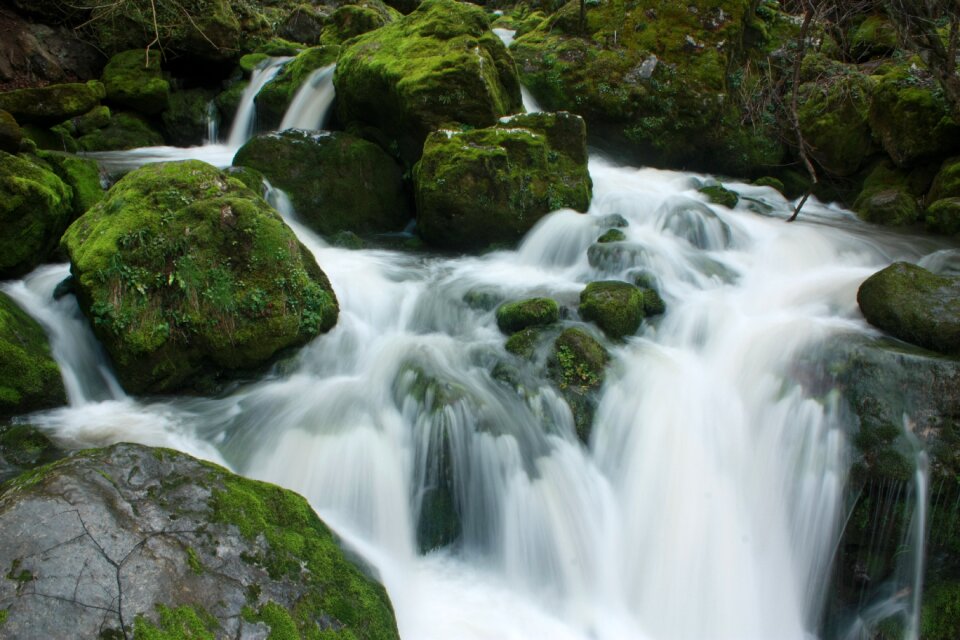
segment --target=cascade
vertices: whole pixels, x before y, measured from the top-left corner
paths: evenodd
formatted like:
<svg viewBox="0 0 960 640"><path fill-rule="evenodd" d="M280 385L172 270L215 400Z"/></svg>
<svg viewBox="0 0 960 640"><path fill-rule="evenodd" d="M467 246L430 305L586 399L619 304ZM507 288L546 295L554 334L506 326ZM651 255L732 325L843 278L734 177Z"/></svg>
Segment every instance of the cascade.
<svg viewBox="0 0 960 640"><path fill-rule="evenodd" d="M253 134L255 122L255 98L262 88L279 73L285 63L292 59L288 57L274 57L266 60L262 63L252 72L250 80L241 97L228 138L227 146L236 149L243 145Z"/></svg>
<svg viewBox="0 0 960 640"><path fill-rule="evenodd" d="M214 100L211 100L207 106L207 135L204 144L207 145L213 145L218 143L219 133L219 113Z"/></svg>
<svg viewBox="0 0 960 640"><path fill-rule="evenodd" d="M525 86L521 85L521 97L525 112L530 113L539 112L543 110L529 91ZM501 40L508 48L513 41L515 36L515 30L500 28L491 29Z"/></svg>
<svg viewBox="0 0 960 640"><path fill-rule="evenodd" d="M333 84L333 75L336 65L332 64L313 71L297 91L281 122L279 129L283 130L292 128L310 130L322 129L335 96L335 90Z"/></svg>
<svg viewBox="0 0 960 640"><path fill-rule="evenodd" d="M403 638L678 639L808 639L816 636L843 514L843 492L849 455L842 414L831 401L812 396L793 375L797 361L835 334L871 332L856 312L855 294L861 280L892 259L918 260L932 248L864 226L848 212L810 200L799 223L783 225L792 205L771 189L735 183L743 203L734 210L708 204L696 190L703 176L620 166L592 156L593 202L587 215L561 210L543 218L518 247L469 258L336 248L300 224L283 193L270 188L267 195L327 273L342 307L337 327L271 373L212 398L129 398L119 388L70 294L54 302L51 291L69 273L65 265L46 267L4 288L47 328L70 391L70 406L30 416L30 422L71 443L86 446L124 440L171 446L301 492L349 545L376 567L393 601ZM669 311L623 343L606 343L613 357L588 446L576 439L571 412L552 386L532 371L504 383L496 370L520 365L505 350L490 307L468 302L478 293L498 301L546 294L573 308L585 283L603 279L632 280L640 275L656 282ZM615 213L628 222L618 246L593 244ZM455 544L427 538L444 521Z"/></svg>

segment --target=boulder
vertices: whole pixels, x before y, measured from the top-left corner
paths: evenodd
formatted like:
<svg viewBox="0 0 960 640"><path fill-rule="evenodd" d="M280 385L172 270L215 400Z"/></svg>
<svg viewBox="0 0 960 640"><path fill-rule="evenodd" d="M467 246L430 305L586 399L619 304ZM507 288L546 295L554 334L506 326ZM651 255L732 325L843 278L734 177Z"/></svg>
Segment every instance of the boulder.
<svg viewBox="0 0 960 640"><path fill-rule="evenodd" d="M75 140L81 151L100 151L123 150L149 146L156 146L163 145L165 141L161 133L143 117L137 114L129 112L119 112L112 115L106 127L93 130Z"/></svg>
<svg viewBox="0 0 960 640"><path fill-rule="evenodd" d="M297 92L314 70L336 63L340 48L335 46L319 46L304 50L285 65L272 81L263 87L256 97L257 116L258 124L262 130L275 130L279 127L286 112Z"/></svg>
<svg viewBox="0 0 960 640"><path fill-rule="evenodd" d="M401 17L401 13L380 0L359 0L358 2L344 5L337 8L330 17L329 23L324 29L321 36L321 41L325 44L340 44L353 37L372 31L392 22Z"/></svg>
<svg viewBox="0 0 960 640"><path fill-rule="evenodd" d="M66 395L58 364L53 360L47 338L41 326L14 303L12 299L0 291L0 418L60 406L66 403Z"/></svg>
<svg viewBox="0 0 960 640"><path fill-rule="evenodd" d="M913 191L909 175L904 171L893 166L888 162L881 162L869 173L859 194L852 207L859 217L869 222L894 226L910 225L918 220L920 211L916 195Z"/></svg>
<svg viewBox="0 0 960 640"><path fill-rule="evenodd" d="M104 85L98 81L90 81L86 83L75 83L51 85L45 87L24 89L0 93L0 109L8 112L21 124L52 125L88 112L99 104L100 100L106 96Z"/></svg>
<svg viewBox="0 0 960 640"><path fill-rule="evenodd" d="M4 229L0 237L0 278L11 278L25 274L47 259L56 247L61 235L72 220L74 194L72 189L47 167L24 156L16 156L0 151L0 228Z"/></svg>
<svg viewBox="0 0 960 640"><path fill-rule="evenodd" d="M330 10L323 7L314 7L309 4L300 4L285 18L278 31L279 36L288 40L312 46L318 44L324 27L329 20L329 15L323 9Z"/></svg>
<svg viewBox="0 0 960 640"><path fill-rule="evenodd" d="M394 160L374 144L342 132L309 132L298 130L289 130L278 133L258 136L245 144L236 154L233 164L257 169L275 186L286 191L299 216L312 228L326 236L346 229L359 234L381 233L400 230L409 222L411 214L403 188L401 170Z"/></svg>
<svg viewBox="0 0 960 640"><path fill-rule="evenodd" d="M897 262L869 277L861 286L858 292L857 299L864 316L868 322L902 340L942 353L960 355L960 277L938 276L918 266L903 262Z"/></svg>
<svg viewBox="0 0 960 640"><path fill-rule="evenodd" d="M390 601L384 589L347 558L337 540L303 497L274 485L242 478L223 468L171 450L122 444L78 453L13 480L0 496L0 565L8 570L0 583L0 597L4 603L3 634L10 637L173 637L240 638L341 636L359 639L386 640L399 638Z"/></svg>
<svg viewBox="0 0 960 640"><path fill-rule="evenodd" d="M947 159L943 162L933 181L927 196L927 201L931 203L944 198L953 198L960 197L960 157L955 157Z"/></svg>
<svg viewBox="0 0 960 640"><path fill-rule="evenodd" d="M605 378L605 368L609 361L609 355L603 345L583 329L572 327L565 330L555 339L550 357L547 364L549 377L559 390L571 409L577 434L584 443L589 442L592 423L598 400L598 392Z"/></svg>
<svg viewBox="0 0 960 640"><path fill-rule="evenodd" d="M139 113L150 115L158 114L166 109L169 102L170 86L161 69L161 57L158 51L145 52L142 48L118 53L112 57L103 70L102 81L106 90L106 99L111 103L134 110Z"/></svg>
<svg viewBox="0 0 960 640"><path fill-rule="evenodd" d="M494 244L515 244L545 214L564 207L584 211L589 207L592 185L587 167L585 127L581 118L565 112L527 114L507 118L493 127L469 130L444 129L431 134L424 145L422 157L413 171L419 233L428 243L440 248L465 251L482 249Z"/></svg>
<svg viewBox="0 0 960 640"><path fill-rule="evenodd" d="M506 303L497 308L496 315L497 324L501 331L507 334L512 334L527 328L549 325L559 320L559 305L551 298L533 298L514 302Z"/></svg>
<svg viewBox="0 0 960 640"><path fill-rule="evenodd" d="M873 151L872 136L868 117L873 84L869 77L861 74L852 68L826 81L822 79L802 85L799 90L800 104L797 115L804 139L811 147L811 156L829 172L838 176L850 176L857 172L864 161Z"/></svg>
<svg viewBox="0 0 960 640"><path fill-rule="evenodd" d="M856 60L863 61L872 58L888 56L898 49L899 43L896 27L886 15L869 15L850 33L849 38L850 53Z"/></svg>
<svg viewBox="0 0 960 640"><path fill-rule="evenodd" d="M594 322L610 338L619 339L635 333L645 315L644 304L644 291L629 283L618 281L601 281L588 284L581 293L579 311L581 317L585 320Z"/></svg>
<svg viewBox="0 0 960 640"><path fill-rule="evenodd" d="M929 231L946 235L957 235L960 231L960 197L950 197L941 199L934 202L926 209L925 218L926 227Z"/></svg>
<svg viewBox="0 0 960 640"><path fill-rule="evenodd" d="M110 189L105 198L71 225L61 241L69 256L78 299L113 362L120 382L132 393L167 393L179 390L208 389L221 378L264 365L285 348L300 346L335 324L339 307L326 277L276 212L241 182L198 160L147 165L128 174Z"/></svg>
<svg viewBox="0 0 960 640"><path fill-rule="evenodd" d="M492 126L502 116L521 111L520 85L513 61L500 39L490 30L485 12L477 6L452 0L427 0L411 13L383 27L359 36L348 43L338 60L334 79L340 120L347 126L372 129L384 148L391 148L409 166L420 157L423 143L429 133L455 121L478 128Z"/></svg>
<svg viewBox="0 0 960 640"><path fill-rule="evenodd" d="M23 138L23 133L19 125L13 116L6 111L0 110L0 150L9 153L17 153Z"/></svg>
<svg viewBox="0 0 960 640"><path fill-rule="evenodd" d="M735 192L726 188L719 184L715 184L702 187L697 190L706 196L711 203L723 206L732 209L736 206L739 201L739 195Z"/></svg>
<svg viewBox="0 0 960 640"><path fill-rule="evenodd" d="M65 184L71 188L73 193L72 203L74 216L80 216L90 208L103 199L104 195L99 168L95 161L73 155L46 151L37 151L37 157L49 166Z"/></svg>

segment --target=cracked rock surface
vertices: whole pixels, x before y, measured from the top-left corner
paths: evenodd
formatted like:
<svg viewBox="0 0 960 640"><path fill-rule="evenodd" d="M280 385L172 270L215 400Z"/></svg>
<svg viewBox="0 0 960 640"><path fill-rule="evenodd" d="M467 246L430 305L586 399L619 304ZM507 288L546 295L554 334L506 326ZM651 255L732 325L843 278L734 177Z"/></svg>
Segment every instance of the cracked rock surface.
<svg viewBox="0 0 960 640"><path fill-rule="evenodd" d="M312 637L321 633L354 638L398 638L391 605L383 588L345 558L334 537L301 496L273 485L241 478L224 469L169 450L124 444L86 451L25 474L2 487L0 511L0 638L154 637L149 631L199 638L260 638L296 630L294 637Z"/></svg>

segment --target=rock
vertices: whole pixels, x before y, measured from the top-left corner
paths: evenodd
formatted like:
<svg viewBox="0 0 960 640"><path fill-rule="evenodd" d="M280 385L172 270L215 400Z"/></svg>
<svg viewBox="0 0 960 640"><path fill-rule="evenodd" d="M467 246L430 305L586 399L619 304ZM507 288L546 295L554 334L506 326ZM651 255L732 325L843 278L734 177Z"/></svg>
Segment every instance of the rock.
<svg viewBox="0 0 960 640"><path fill-rule="evenodd" d="M255 100L257 108L257 119L261 129L274 130L279 127L286 112L297 92L314 70L333 64L336 60L341 48L334 46L320 46L304 50L286 64L273 80L263 87Z"/></svg>
<svg viewBox="0 0 960 640"><path fill-rule="evenodd" d="M163 113L161 117L164 126L165 138L169 143L175 146L195 146L202 145L207 138L211 113L211 102L214 98L214 93L208 89L199 88L172 92L169 99L168 107Z"/></svg>
<svg viewBox="0 0 960 640"><path fill-rule="evenodd" d="M45 151L40 151L37 155L42 160L60 177L62 181L72 189L73 195L72 203L74 218L79 216L103 199L104 195L99 168L96 162L92 160L72 155Z"/></svg>
<svg viewBox="0 0 960 640"><path fill-rule="evenodd" d="M309 4L299 4L284 20L278 31L279 36L288 40L309 45L319 44L321 34L330 16L319 7L314 7Z"/></svg>
<svg viewBox="0 0 960 640"><path fill-rule="evenodd" d="M233 164L253 168L263 173L272 184L287 192L297 212L310 227L325 235L347 230L360 234L380 233L401 230L411 217L403 187L400 167L384 152L374 144L342 132L309 132L297 130L289 130L278 133L259 136L246 143L236 154Z"/></svg>
<svg viewBox="0 0 960 640"><path fill-rule="evenodd" d="M898 167L913 166L923 161L944 156L960 150L960 125L952 120L946 103L935 81L928 77L921 76L912 68L898 67L882 77L875 91L869 114L870 124L875 137L879 139L884 149Z"/></svg>
<svg viewBox="0 0 960 640"><path fill-rule="evenodd" d="M902 340L947 354L960 355L960 277L939 276L913 264L897 262L869 277L861 286L858 292L857 299L863 313L868 322Z"/></svg>
<svg viewBox="0 0 960 640"><path fill-rule="evenodd" d="M925 219L926 227L929 231L946 235L957 235L960 231L960 197L952 197L938 200L932 203L927 209L925 213Z"/></svg>
<svg viewBox="0 0 960 640"><path fill-rule="evenodd" d="M863 61L873 58L887 56L895 52L899 45L898 37L895 25L884 15L869 15L850 33L850 53L856 60Z"/></svg>
<svg viewBox="0 0 960 640"><path fill-rule="evenodd" d="M711 203L723 206L732 209L736 206L739 201L739 197L737 193L726 188L719 184L703 186L697 190L706 196Z"/></svg>
<svg viewBox="0 0 960 640"><path fill-rule="evenodd" d="M322 32L321 41L325 44L334 44L338 45L353 37L372 31L392 22L401 17L401 13L379 0L360 0L354 4L346 4L337 8L330 17L329 23Z"/></svg>
<svg viewBox="0 0 960 640"><path fill-rule="evenodd" d="M624 232L616 228L612 228L603 233L597 240L597 243L604 244L606 243L621 242L626 240L626 236Z"/></svg>
<svg viewBox="0 0 960 640"><path fill-rule="evenodd" d="M931 203L941 199L960 197L960 157L954 157L944 161L934 179L926 199Z"/></svg>
<svg viewBox="0 0 960 640"><path fill-rule="evenodd" d="M486 15L480 7L452 0L427 0L410 14L349 42L339 57L334 78L340 120L347 126L376 129L385 148L393 148L406 164L412 165L420 156L423 143L430 132L456 121L476 128L492 126L502 116L521 111L520 86L513 60L500 40L489 28Z"/></svg>
<svg viewBox="0 0 960 640"><path fill-rule="evenodd" d="M77 139L77 143L82 151L98 151L123 150L149 146L156 146L163 145L165 141L161 133L154 128L147 120L137 114L126 112L119 112L112 115L109 123L106 127L95 130Z"/></svg>
<svg viewBox="0 0 960 640"><path fill-rule="evenodd" d="M534 355L538 343L543 334L541 328L535 326L522 329L510 335L505 344L505 348L508 352L525 359L531 359Z"/></svg>
<svg viewBox="0 0 960 640"><path fill-rule="evenodd" d="M419 234L430 244L440 248L465 251L483 249L492 244L515 244L544 214L566 207L586 212L590 202L592 185L586 163L586 138L582 119L568 112L529 114L511 117L491 128L462 131L446 129L431 134L424 145L422 157L413 170Z"/></svg>
<svg viewBox="0 0 960 640"><path fill-rule="evenodd" d="M23 15L5 8L7 3L0 10L0 84L11 88L27 86L36 87L98 77L104 62L102 53L89 43L78 38L72 28L57 20L41 23L26 19ZM61 10L69 7L66 3L58 1L55 3ZM35 5L32 1L26 0L19 5Z"/></svg>
<svg viewBox="0 0 960 640"><path fill-rule="evenodd" d="M577 434L584 443L588 443L598 399L596 394L602 386L609 357L605 348L587 332L579 328L566 328L555 341L548 364L548 375L558 388L570 407L573 414Z"/></svg>
<svg viewBox="0 0 960 640"><path fill-rule="evenodd" d="M161 55L157 52L146 53L143 49L135 49L118 53L112 57L103 70L102 80L106 90L106 98L110 102L143 114L152 115L158 114L166 109L169 103L170 87L169 83L164 77L161 68Z"/></svg>
<svg viewBox="0 0 960 640"><path fill-rule="evenodd" d="M86 113L75 117L60 124L70 135L77 135L81 136L102 128L109 126L111 117L111 112L109 108L103 104L92 109Z"/></svg>
<svg viewBox="0 0 960 640"><path fill-rule="evenodd" d="M23 133L19 125L11 114L5 111L0 110L0 150L9 153L17 153L23 138Z"/></svg>
<svg viewBox="0 0 960 640"><path fill-rule="evenodd" d="M70 223L73 210L73 191L53 171L23 156L14 156L0 151L0 228L4 229L0 237L0 278L11 278L25 274L47 259L56 247L62 233Z"/></svg>
<svg viewBox="0 0 960 640"><path fill-rule="evenodd" d="M529 328L549 325L559 320L559 307L555 300L548 298L532 298L521 301L506 303L497 308L496 315L497 325L504 334L511 334Z"/></svg>
<svg viewBox="0 0 960 640"><path fill-rule="evenodd" d="M86 83L60 84L37 88L23 89L0 93L0 109L7 111L21 124L53 125L88 112L99 104L106 94L103 84L97 81L90 81Z"/></svg>
<svg viewBox="0 0 960 640"><path fill-rule="evenodd" d="M307 637L318 634L380 640L399 638L390 601L384 589L348 560L337 540L302 497L277 486L236 476L223 468L171 450L122 444L78 453L12 481L0 498L0 564L6 572L0 583L0 596L5 604L4 634L13 637L212 637L222 638Z"/></svg>
<svg viewBox="0 0 960 640"><path fill-rule="evenodd" d="M853 66L827 82L821 80L803 84L799 89L800 105L797 114L804 139L811 147L811 156L829 172L838 176L850 176L856 173L864 161L873 151L872 135L869 122L869 112L873 83L868 76L861 74Z"/></svg>
<svg viewBox="0 0 960 640"><path fill-rule="evenodd" d="M588 284L580 295L579 313L584 320L593 321L609 338L618 339L636 333L644 316L644 291L631 284L619 281L601 281Z"/></svg>
<svg viewBox="0 0 960 640"><path fill-rule="evenodd" d="M0 484L17 476L24 472L63 457L66 453L56 446L40 429L28 424L0 424Z"/></svg>
<svg viewBox="0 0 960 640"><path fill-rule="evenodd" d="M782 194L785 194L785 186L782 180L772 176L764 176L753 181L753 184L757 186L763 186L770 187Z"/></svg>
<svg viewBox="0 0 960 640"><path fill-rule="evenodd" d="M869 222L897 226L912 224L919 218L920 210L909 183L909 175L885 162L879 164L868 174L861 192L852 207L859 217Z"/></svg>
<svg viewBox="0 0 960 640"><path fill-rule="evenodd" d="M16 305L10 297L0 291L0 418L60 406L66 403L66 395L59 368L52 357L46 335L41 326Z"/></svg>
<svg viewBox="0 0 960 640"><path fill-rule="evenodd" d="M111 358L121 382L131 393L167 393L179 390L207 389L220 378L264 365L285 348L300 346L335 324L338 311L336 299L323 272L281 219L259 196L237 180L198 160L147 165L130 173L111 188L105 199L72 224L61 241L69 256L79 301Z"/></svg>

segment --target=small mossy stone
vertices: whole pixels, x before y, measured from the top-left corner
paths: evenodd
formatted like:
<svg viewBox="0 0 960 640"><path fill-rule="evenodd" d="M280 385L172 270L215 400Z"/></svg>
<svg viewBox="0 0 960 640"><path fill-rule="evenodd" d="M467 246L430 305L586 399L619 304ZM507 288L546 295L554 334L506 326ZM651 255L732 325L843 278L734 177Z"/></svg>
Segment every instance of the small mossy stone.
<svg viewBox="0 0 960 640"><path fill-rule="evenodd" d="M301 44L279 37L274 37L257 48L257 52L266 54L272 57L295 56L299 54L304 48Z"/></svg>
<svg viewBox="0 0 960 640"><path fill-rule="evenodd" d="M929 231L945 235L955 235L960 234L960 197L950 197L941 199L936 201L928 207L925 213L925 219L926 227Z"/></svg>
<svg viewBox="0 0 960 640"><path fill-rule="evenodd" d="M335 324L338 311L336 299L326 277L276 212L242 183L201 161L149 164L128 174L110 189L105 199L72 224L61 241L70 258L79 301L113 362L123 387L134 393L160 393L197 388L226 376L264 365L286 348L300 346Z"/></svg>
<svg viewBox="0 0 960 640"><path fill-rule="evenodd" d="M626 234L618 228L612 228L603 233L597 240L598 243L609 243L625 241L626 239Z"/></svg>
<svg viewBox="0 0 960 640"><path fill-rule="evenodd" d="M572 327L565 330L555 339L548 364L548 374L570 407L573 414L575 427L578 437L585 443L589 441L597 399L596 394L602 385L605 378L605 370L609 360L609 355L603 345L587 332L577 327Z"/></svg>
<svg viewBox="0 0 960 640"><path fill-rule="evenodd" d="M860 287L857 296L860 308L868 322L902 340L939 352L952 355L960 355L960 278L936 275L918 266L903 262L898 262L870 276Z"/></svg>
<svg viewBox="0 0 960 640"><path fill-rule="evenodd" d="M57 84L39 88L24 89L0 93L0 109L8 112L21 124L54 125L70 118L86 113L98 105L101 99L105 97L104 85L98 81L90 81L86 83Z"/></svg>
<svg viewBox="0 0 960 640"><path fill-rule="evenodd" d="M26 156L16 156L0 151L0 228L4 229L0 237L0 278L11 278L25 274L49 257L56 247L61 235L72 219L74 194L72 188L46 166L31 160Z"/></svg>
<svg viewBox="0 0 960 640"><path fill-rule="evenodd" d="M4 293L0 292L0 418L58 406L66 404L66 395L59 368L52 357L46 335L40 325L15 304L13 300Z"/></svg>
<svg viewBox="0 0 960 640"><path fill-rule="evenodd" d="M359 250L364 248L365 244L362 238L354 232L345 230L335 233L330 239L330 243L334 246L354 250Z"/></svg>
<svg viewBox="0 0 960 640"><path fill-rule="evenodd" d="M521 358L528 359L533 357L538 342L542 335L542 330L538 327L529 327L520 330L510 336L505 343L505 349L509 352Z"/></svg>
<svg viewBox="0 0 960 640"><path fill-rule="evenodd" d="M859 217L869 222L894 226L911 224L917 221L920 215L920 209L915 196L912 192L909 173L886 162L881 162L872 169L865 180L861 191L852 207Z"/></svg>
<svg viewBox="0 0 960 640"><path fill-rule="evenodd" d="M268 54L261 52L252 53L242 56L238 62L238 65L243 72L248 76L262 63L270 58Z"/></svg>
<svg viewBox="0 0 960 640"><path fill-rule="evenodd" d="M663 314L666 310L666 305L659 293L654 288L642 288L643 298L643 306L645 317L654 316Z"/></svg>
<svg viewBox="0 0 960 640"><path fill-rule="evenodd" d="M934 202L941 199L960 197L960 157L953 157L944 161L933 181L927 197L928 202Z"/></svg>
<svg viewBox="0 0 960 640"><path fill-rule="evenodd" d="M343 132L310 132L299 130L286 130L280 133L258 136L246 143L236 154L233 164L253 168L263 173L271 184L285 191L303 222L321 234L330 235L345 230L360 234L382 233L402 230L409 222L411 215L399 165L375 144Z"/></svg>
<svg viewBox="0 0 960 640"><path fill-rule="evenodd" d="M401 16L400 12L379 0L359 0L358 2L341 6L336 9L329 18L329 22L322 32L320 39L323 44L340 44L349 39L374 30L392 22Z"/></svg>
<svg viewBox="0 0 960 640"><path fill-rule="evenodd" d="M23 138L23 133L15 118L7 111L0 110L0 150L9 153L15 153L19 150L21 142Z"/></svg>
<svg viewBox="0 0 960 640"><path fill-rule="evenodd" d="M36 148L46 150L50 150L70 153L74 153L80 150L78 142L70 133L67 127L56 125L50 128L31 124L25 124L22 128L25 138L33 142Z"/></svg>
<svg viewBox="0 0 960 640"><path fill-rule="evenodd" d="M129 112L119 112L112 115L108 126L91 132L77 139L78 147L84 151L99 151L124 150L142 147L163 145L165 141L161 133L154 128L145 118L137 114Z"/></svg>
<svg viewBox="0 0 960 640"><path fill-rule="evenodd" d="M588 284L580 294L579 314L585 320L592 321L608 336L614 339L619 339L635 333L639 327L644 316L644 296L642 291L632 284L620 281L600 281Z"/></svg>
<svg viewBox="0 0 960 640"><path fill-rule="evenodd" d="M705 195L711 203L721 205L731 209L735 207L739 201L739 197L737 193L726 188L721 185L708 185L698 189L699 192Z"/></svg>
<svg viewBox="0 0 960 640"><path fill-rule="evenodd" d="M330 19L330 7L315 7L303 2L293 9L284 20L279 29L279 35L286 39L312 46L318 44L324 28Z"/></svg>
<svg viewBox="0 0 960 640"><path fill-rule="evenodd" d="M894 52L899 44L896 26L892 23L888 17L881 15L869 15L852 32L849 37L851 55L856 59L862 61L872 58L886 56Z"/></svg>
<svg viewBox="0 0 960 640"><path fill-rule="evenodd" d="M785 194L785 184L779 179L772 176L764 176L753 181L753 184L757 186L763 186L772 188L782 194Z"/></svg>
<svg viewBox="0 0 960 640"><path fill-rule="evenodd" d="M69 121L72 135L81 136L109 125L111 116L111 110L105 105L99 105L83 115L74 118Z"/></svg>
<svg viewBox="0 0 960 640"><path fill-rule="evenodd" d="M559 306L555 300L548 298L533 298L519 301L506 303L497 308L496 315L497 325L503 333L512 334L527 328L545 326L553 323L559 320Z"/></svg>
<svg viewBox="0 0 960 640"><path fill-rule="evenodd" d="M135 49L115 54L103 69L102 80L106 90L106 99L111 102L144 114L152 115L158 114L167 108L169 102L170 88L169 82L164 78L160 65L161 56L158 52Z"/></svg>

